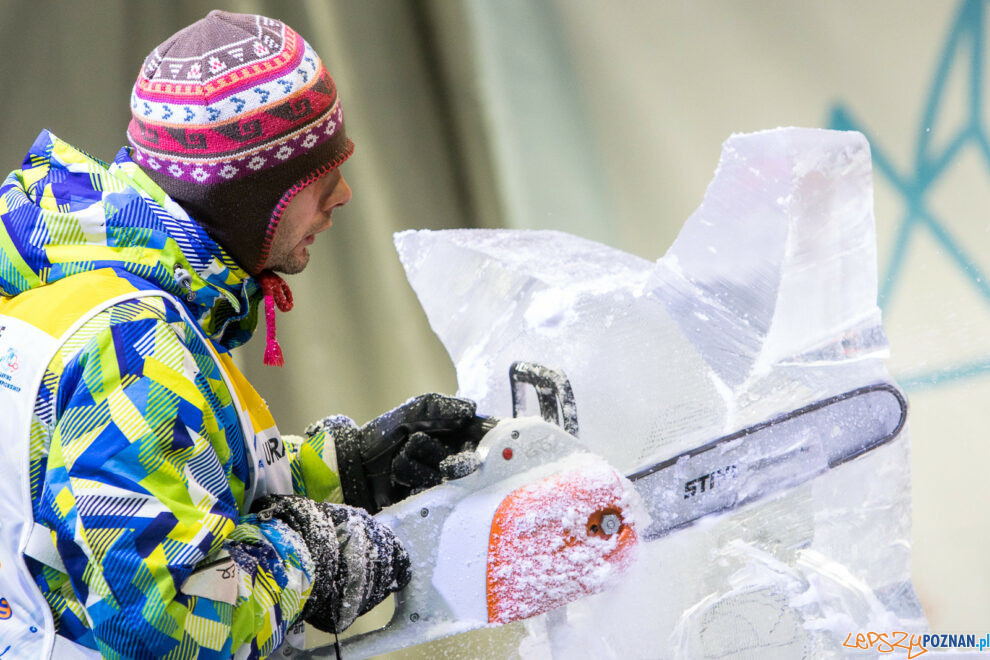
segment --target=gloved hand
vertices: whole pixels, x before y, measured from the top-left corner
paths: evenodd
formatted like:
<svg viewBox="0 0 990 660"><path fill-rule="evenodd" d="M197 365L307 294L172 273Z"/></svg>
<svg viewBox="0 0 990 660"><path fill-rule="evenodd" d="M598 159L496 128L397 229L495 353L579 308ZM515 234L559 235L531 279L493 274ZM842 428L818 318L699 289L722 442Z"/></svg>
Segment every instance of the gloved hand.
<svg viewBox="0 0 990 660"><path fill-rule="evenodd" d="M496 419L477 416L475 403L469 400L433 393L416 397L359 428L348 418L341 416L327 417L306 431L311 435L321 428L333 438L345 502L374 512L417 491L441 483L442 477L440 465L446 458L465 451L473 451L481 439L497 423Z"/></svg>
<svg viewBox="0 0 990 660"><path fill-rule="evenodd" d="M302 619L321 630L338 634L351 625L357 617L367 612L393 592L403 589L410 580L410 562L408 554L390 530L361 509L340 504L320 503L305 497L290 495L271 495L258 500L253 507L261 519L278 518L298 533L306 543L315 565L315 574L310 597L303 608Z"/></svg>

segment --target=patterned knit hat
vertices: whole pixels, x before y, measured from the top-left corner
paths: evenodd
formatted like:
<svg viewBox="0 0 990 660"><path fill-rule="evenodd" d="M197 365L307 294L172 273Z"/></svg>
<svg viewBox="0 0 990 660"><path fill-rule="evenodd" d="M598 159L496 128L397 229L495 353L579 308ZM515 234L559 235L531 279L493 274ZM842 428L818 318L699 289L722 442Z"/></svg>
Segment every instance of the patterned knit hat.
<svg viewBox="0 0 990 660"><path fill-rule="evenodd" d="M264 265L281 213L294 195L325 172L341 164L353 152L353 143L347 138L335 85L311 46L283 22L263 16L215 11L175 34L153 50L145 60L131 95L132 118L127 136L134 148L134 157L151 178L187 210L248 273L258 274Z"/></svg>
<svg viewBox="0 0 990 660"><path fill-rule="evenodd" d="M127 132L136 160L145 172L190 214L249 274L256 275L264 292L267 332L265 364L282 365L283 357L275 335L275 304L284 312L292 308L292 295L284 281L269 270L262 272L281 215L289 201L302 189L349 158L355 145L346 136L341 107L333 81L311 46L283 22L263 16L216 11L176 33L152 51L145 60L131 94L132 119Z"/></svg>

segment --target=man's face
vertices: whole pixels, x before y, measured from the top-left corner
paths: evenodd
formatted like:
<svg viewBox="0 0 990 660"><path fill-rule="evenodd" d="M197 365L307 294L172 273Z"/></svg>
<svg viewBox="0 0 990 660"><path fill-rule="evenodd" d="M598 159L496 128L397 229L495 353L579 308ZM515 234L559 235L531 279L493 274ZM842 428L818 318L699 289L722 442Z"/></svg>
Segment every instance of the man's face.
<svg viewBox="0 0 990 660"><path fill-rule="evenodd" d="M292 198L282 214L271 243L269 256L263 268L293 275L304 270L309 260L308 246L313 243L317 234L329 228L332 224L331 216L333 209L350 202L352 192L338 168L334 168L306 187Z"/></svg>

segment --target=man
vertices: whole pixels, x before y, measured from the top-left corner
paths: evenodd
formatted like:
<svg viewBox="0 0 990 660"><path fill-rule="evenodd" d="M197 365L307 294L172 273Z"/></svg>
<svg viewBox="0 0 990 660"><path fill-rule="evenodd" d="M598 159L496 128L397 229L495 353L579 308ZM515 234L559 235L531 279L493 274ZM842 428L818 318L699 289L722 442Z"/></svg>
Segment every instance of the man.
<svg viewBox="0 0 990 660"><path fill-rule="evenodd" d="M108 165L44 131L0 189L0 452L6 476L0 488L0 657L264 658L282 646L289 628L301 620L335 633L409 581L409 557L394 536L363 510L340 504L342 500L374 510L414 490L439 482L440 459L476 441L485 428L470 402L437 395L420 396L360 428L345 417L330 417L310 427L305 438L282 438L261 398L234 367L228 352L249 339L265 303L266 364L283 362L275 334L275 308L291 309L291 292L275 271L298 274L309 262L308 246L332 224L332 211L350 201L351 191L338 167L353 153L333 81L310 46L289 27L274 19L215 11L162 43L146 59L133 90L127 147Z"/></svg>

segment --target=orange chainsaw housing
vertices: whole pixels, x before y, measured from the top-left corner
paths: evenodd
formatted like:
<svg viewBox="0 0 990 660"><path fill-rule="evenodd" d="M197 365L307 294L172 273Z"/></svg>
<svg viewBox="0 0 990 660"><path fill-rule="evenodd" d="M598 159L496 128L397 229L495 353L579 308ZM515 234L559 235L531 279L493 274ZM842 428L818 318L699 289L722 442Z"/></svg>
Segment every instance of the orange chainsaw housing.
<svg viewBox="0 0 990 660"><path fill-rule="evenodd" d="M598 460L516 489L503 499L496 510L491 528L487 562L487 599L489 624L502 624L544 613L582 597L601 591L613 583L632 562L638 544L633 522L626 514L629 483L603 461ZM602 525L607 516L609 524Z"/></svg>

